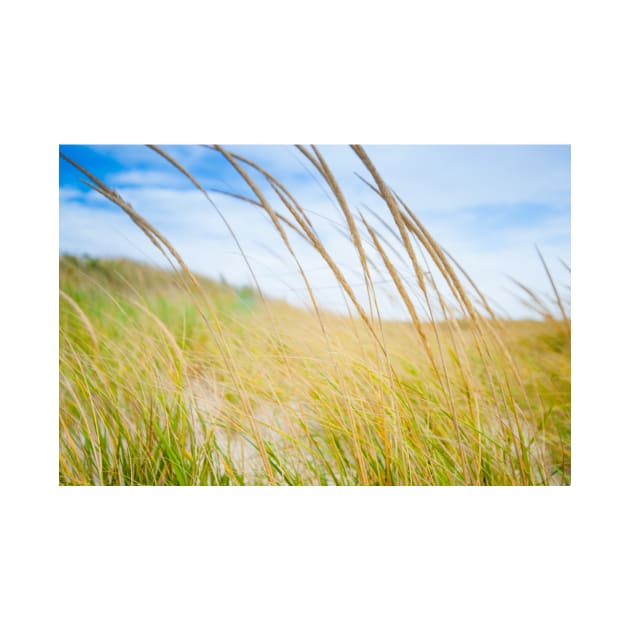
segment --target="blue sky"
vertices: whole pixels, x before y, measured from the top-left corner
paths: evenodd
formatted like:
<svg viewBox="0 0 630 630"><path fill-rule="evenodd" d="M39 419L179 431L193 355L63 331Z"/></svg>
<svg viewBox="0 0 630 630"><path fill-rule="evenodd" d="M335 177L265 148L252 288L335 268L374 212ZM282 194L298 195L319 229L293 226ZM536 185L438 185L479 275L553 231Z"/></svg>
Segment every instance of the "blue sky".
<svg viewBox="0 0 630 630"><path fill-rule="evenodd" d="M560 286L568 286L571 279L561 260L570 265L570 146L452 145L434 146L380 145L364 147L387 183L402 197L443 247L459 261L502 313L516 318L534 314L522 305L509 275L544 295L552 294L534 246L539 246ZM253 284L244 260L215 209L183 175L151 149L138 145L110 146L70 146L61 146L61 150L119 192L134 208L168 237L192 269L216 279L222 276L235 285ZM159 253L121 210L81 183L82 174L60 159L60 252L98 256L123 256L164 266ZM341 213L305 158L294 147L270 145L227 147L260 163L284 183L311 214L319 236L363 298L359 261L340 230ZM294 264L267 216L260 209L217 193L210 193L213 201L230 222L266 293L298 305L306 304L307 294ZM252 196L240 176L221 155L203 146L163 146L209 190L224 190ZM367 212L367 207L392 226L386 207L354 173L370 176L349 146L319 146L355 211ZM297 235L291 240L323 305L342 312L345 308L343 297L323 259ZM377 283L382 311L387 318L404 317L404 310L384 275ZM400 271L405 277L413 272L401 262Z"/></svg>

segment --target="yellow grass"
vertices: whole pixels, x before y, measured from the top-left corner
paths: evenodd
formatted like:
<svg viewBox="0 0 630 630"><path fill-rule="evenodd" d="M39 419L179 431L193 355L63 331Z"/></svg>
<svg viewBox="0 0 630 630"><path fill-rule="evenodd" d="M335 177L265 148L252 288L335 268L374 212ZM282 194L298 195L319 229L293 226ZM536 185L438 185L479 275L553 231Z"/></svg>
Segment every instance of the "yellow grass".
<svg viewBox="0 0 630 630"><path fill-rule="evenodd" d="M334 258L318 238L302 205L272 174L220 147L215 147L240 174L252 192L251 202L270 218L297 265L309 294L312 308L308 312L268 298L256 291L240 291L193 275L169 240L105 183L66 157L90 179L89 184L126 213L174 266L171 273L124 261L60 258L60 484L299 484L503 485L566 484L570 482L570 319L554 284L555 305L538 298L545 312L543 321L506 321L498 318L466 273L442 250L409 207L389 189L361 147L353 148L366 167L397 229L384 234L383 226L352 214L337 181L318 150L301 147L341 207L347 226L348 246L356 248L369 298L368 308L361 303ZM321 307L290 241L297 235L308 242L327 264L357 315L335 316ZM372 274L377 263L383 265L407 310L409 321L392 322L382 320ZM268 199L249 173L258 172L276 192L277 200ZM194 177L161 149L154 148L215 203ZM406 281L394 262L402 257L413 268L415 281ZM426 273L429 259L448 289L441 292L435 279ZM418 302L430 316L419 315Z"/></svg>

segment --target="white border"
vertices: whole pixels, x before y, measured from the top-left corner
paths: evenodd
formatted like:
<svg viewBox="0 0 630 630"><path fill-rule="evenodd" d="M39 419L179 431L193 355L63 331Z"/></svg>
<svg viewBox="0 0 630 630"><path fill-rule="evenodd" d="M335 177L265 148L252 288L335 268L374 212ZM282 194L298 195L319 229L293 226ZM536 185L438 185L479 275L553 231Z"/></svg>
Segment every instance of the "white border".
<svg viewBox="0 0 630 630"><path fill-rule="evenodd" d="M616 2L604 2L581 9L574 2L522 2L408 4L235 2L225 9L208 3L111 3L96 9L77 2L36 3L4 10L2 56L7 61L4 122L10 141L2 156L6 226L3 256L6 403L3 410L5 456L3 460L5 627L130 628L216 627L221 628L485 628L622 627L629 621L621 590L628 558L622 470L627 443L625 300L628 114L622 59L628 58L627 33ZM230 142L563 143L572 144L574 369L573 487L548 489L376 488L354 489L73 489L57 487L57 208L56 154L58 143L146 143Z"/></svg>

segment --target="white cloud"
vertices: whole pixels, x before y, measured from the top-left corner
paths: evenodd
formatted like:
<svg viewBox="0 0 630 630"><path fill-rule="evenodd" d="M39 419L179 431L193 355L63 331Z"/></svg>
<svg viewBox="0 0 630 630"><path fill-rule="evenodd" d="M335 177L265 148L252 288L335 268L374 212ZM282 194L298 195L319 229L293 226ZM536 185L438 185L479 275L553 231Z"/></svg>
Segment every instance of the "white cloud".
<svg viewBox="0 0 630 630"><path fill-rule="evenodd" d="M366 146L366 151L383 177L418 214L461 209L470 206L498 204L541 203L552 205L567 202L570 184L566 149L531 147L486 147L468 146L454 147L404 146L400 147ZM321 150L335 172L344 172L348 180L353 171L365 172L357 156L348 147L322 147Z"/></svg>
<svg viewBox="0 0 630 630"><path fill-rule="evenodd" d="M140 169L132 169L118 172L113 174L108 177L108 185L115 187L125 187L132 186L141 187L152 186L175 187L181 187L187 183L183 176L173 169L156 170Z"/></svg>

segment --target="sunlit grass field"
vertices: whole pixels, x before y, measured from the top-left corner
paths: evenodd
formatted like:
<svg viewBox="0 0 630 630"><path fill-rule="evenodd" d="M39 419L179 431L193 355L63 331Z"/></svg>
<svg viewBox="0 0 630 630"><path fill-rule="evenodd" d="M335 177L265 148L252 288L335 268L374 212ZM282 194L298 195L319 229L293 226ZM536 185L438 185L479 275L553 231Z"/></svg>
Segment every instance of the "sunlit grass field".
<svg viewBox="0 0 630 630"><path fill-rule="evenodd" d="M387 187L360 148L354 149L373 177L364 183L378 192L397 229L389 232L350 211L332 173L315 149L305 151L345 214L349 246L357 249L370 299L369 307L360 304L347 280L310 225L308 215L272 175L261 170L280 200L273 205L247 172L258 167L232 154L224 153L250 186L252 203L272 220L292 255L290 234L306 239L332 271L349 304L349 315L330 314L310 292L311 306L307 311L267 297L254 287L237 288L193 275L168 240L112 189L75 163L96 190L124 211L173 265L172 272L125 260L106 260L65 256L60 257L60 383L59 484L68 485L563 485L570 484L570 317L551 276L551 301L518 286L532 306L532 320L514 321L499 318L468 276L435 242L415 214ZM406 321L387 321L380 317L372 273L376 259L387 272L407 311ZM403 282L396 259L404 256L416 277L415 283ZM197 179L160 150L156 149L199 188ZM444 284L440 285L425 272L429 260ZM429 318L419 315L418 302L426 304ZM541 257L541 274L548 272Z"/></svg>

